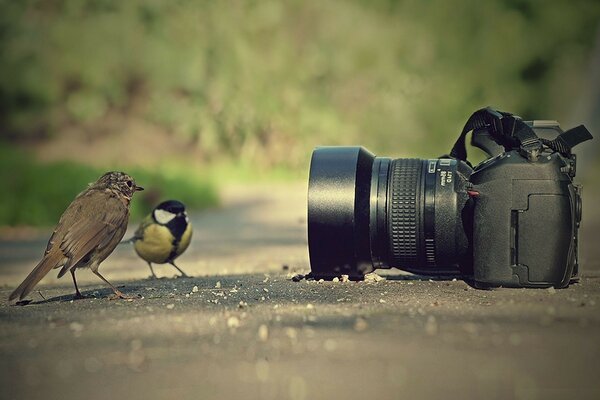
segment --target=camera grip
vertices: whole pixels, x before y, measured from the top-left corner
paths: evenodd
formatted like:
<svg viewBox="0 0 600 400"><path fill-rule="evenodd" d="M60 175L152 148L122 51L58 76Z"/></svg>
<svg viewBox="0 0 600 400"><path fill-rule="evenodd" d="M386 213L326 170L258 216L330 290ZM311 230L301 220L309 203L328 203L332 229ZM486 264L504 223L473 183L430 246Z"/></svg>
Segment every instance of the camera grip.
<svg viewBox="0 0 600 400"><path fill-rule="evenodd" d="M522 179L505 181L507 189L499 193L497 189L498 181L491 182L488 188L482 185L474 210L474 280L481 286L534 287L563 287L568 285L573 269L575 254L574 238L575 234L574 201L573 192L566 181Z"/></svg>

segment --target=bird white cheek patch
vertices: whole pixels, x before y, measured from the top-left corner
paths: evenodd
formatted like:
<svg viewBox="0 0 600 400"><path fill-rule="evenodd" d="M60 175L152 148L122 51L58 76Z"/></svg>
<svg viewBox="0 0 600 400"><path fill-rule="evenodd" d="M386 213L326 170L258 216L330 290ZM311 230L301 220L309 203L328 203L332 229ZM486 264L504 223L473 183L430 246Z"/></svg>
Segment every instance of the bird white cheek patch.
<svg viewBox="0 0 600 400"><path fill-rule="evenodd" d="M171 213L165 210L162 210L158 209L154 211L154 217L156 221L160 224L164 225L168 223L174 218L176 217L176 214Z"/></svg>

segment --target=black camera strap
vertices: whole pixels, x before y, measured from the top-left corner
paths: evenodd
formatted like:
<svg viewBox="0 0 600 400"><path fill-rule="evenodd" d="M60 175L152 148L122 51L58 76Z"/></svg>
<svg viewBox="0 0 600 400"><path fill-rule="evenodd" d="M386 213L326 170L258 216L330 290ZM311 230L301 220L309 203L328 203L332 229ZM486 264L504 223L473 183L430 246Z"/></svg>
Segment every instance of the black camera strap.
<svg viewBox="0 0 600 400"><path fill-rule="evenodd" d="M494 126L496 131L501 126L501 122L500 122L505 115L500 112L489 107L487 107L474 112L468 119L459 137L455 143L450 153L450 157L458 159L467 162L466 140L466 136L470 131L474 131Z"/></svg>
<svg viewBox="0 0 600 400"><path fill-rule="evenodd" d="M466 142L466 134L473 131L472 144L483 149L489 156L493 156L485 145L486 140L491 140L502 147L507 151L518 149L523 156L533 161L537 159L545 146L565 156L571 156L571 149L581 142L592 139L591 133L582 125L566 131L553 140L539 138L531 127L519 117L509 113L496 110L490 107L485 107L473 113L467 121L459 137L455 143L450 153L450 157L464 161L470 164L467 160ZM484 134L489 135L488 139L482 139Z"/></svg>
<svg viewBox="0 0 600 400"><path fill-rule="evenodd" d="M593 138L588 129L584 125L580 125L560 134L556 139L550 140L540 138L541 142L553 150L567 156L571 154L572 148L583 142Z"/></svg>

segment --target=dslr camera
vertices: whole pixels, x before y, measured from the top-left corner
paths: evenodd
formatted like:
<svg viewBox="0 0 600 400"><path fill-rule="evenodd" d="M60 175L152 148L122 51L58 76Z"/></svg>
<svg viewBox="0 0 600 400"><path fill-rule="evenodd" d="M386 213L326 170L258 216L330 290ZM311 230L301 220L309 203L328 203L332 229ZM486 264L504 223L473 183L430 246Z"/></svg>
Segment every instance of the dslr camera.
<svg viewBox="0 0 600 400"><path fill-rule="evenodd" d="M449 155L436 159L378 158L362 147L317 147L312 154L308 194L308 239L311 270L313 277L328 279L345 275L357 281L375 269L394 267L421 275L459 276L481 288L498 287L565 287L578 279L578 231L582 214L581 186L575 184L576 157L571 150L578 144L593 137L583 125L563 132L556 121L523 121L520 117L488 107L477 111L470 117ZM483 150L489 157L474 167L467 161L466 136L471 131L471 145Z"/></svg>

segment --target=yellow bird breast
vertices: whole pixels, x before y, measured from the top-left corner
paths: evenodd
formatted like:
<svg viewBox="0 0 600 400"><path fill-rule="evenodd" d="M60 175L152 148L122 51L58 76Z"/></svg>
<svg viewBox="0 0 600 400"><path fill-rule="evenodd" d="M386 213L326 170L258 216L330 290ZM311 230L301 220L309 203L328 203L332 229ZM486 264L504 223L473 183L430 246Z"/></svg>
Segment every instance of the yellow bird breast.
<svg viewBox="0 0 600 400"><path fill-rule="evenodd" d="M165 263L170 255L173 248L173 243L174 237L166 226L164 226L157 224L149 224L144 230L142 239L135 241L134 246L135 250L140 257L149 262L156 263Z"/></svg>

